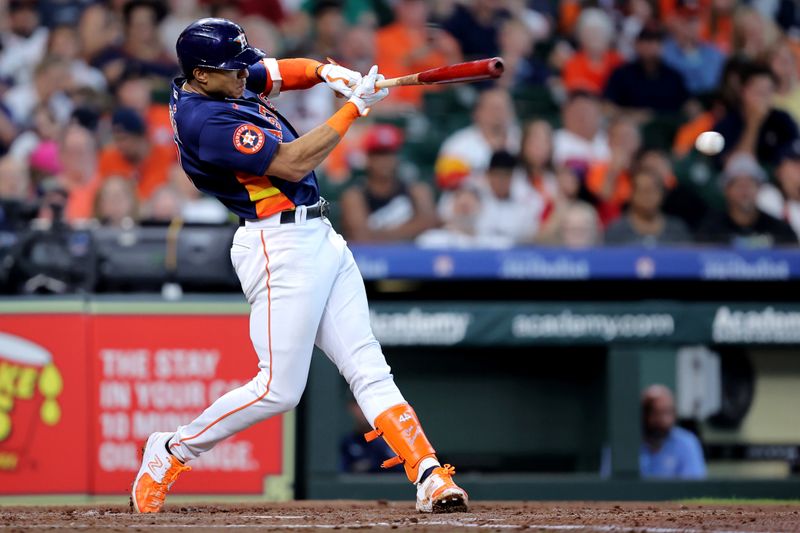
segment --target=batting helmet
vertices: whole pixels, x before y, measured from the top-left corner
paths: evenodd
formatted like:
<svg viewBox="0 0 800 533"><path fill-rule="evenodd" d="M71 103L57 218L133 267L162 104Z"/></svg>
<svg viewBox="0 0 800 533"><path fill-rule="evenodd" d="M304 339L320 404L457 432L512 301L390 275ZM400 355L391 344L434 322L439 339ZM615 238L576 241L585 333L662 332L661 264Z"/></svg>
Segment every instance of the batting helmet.
<svg viewBox="0 0 800 533"><path fill-rule="evenodd" d="M266 56L261 50L248 45L244 31L241 26L229 20L220 18L204 18L194 22L184 29L177 40L176 47L177 54L181 68L185 76L191 79L194 68L200 67L223 70L239 70L244 69Z"/></svg>

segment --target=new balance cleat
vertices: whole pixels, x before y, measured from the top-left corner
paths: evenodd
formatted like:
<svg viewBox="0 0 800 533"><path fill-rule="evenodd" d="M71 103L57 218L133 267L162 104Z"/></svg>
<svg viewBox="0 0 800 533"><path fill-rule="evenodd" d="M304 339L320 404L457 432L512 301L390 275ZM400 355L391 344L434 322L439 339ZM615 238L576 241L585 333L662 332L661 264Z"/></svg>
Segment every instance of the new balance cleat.
<svg viewBox="0 0 800 533"><path fill-rule="evenodd" d="M432 473L421 483L417 487L417 496L416 509L420 512L433 513L466 512L468 508L468 494L453 482L452 477L455 473L455 468L448 464L434 469Z"/></svg>
<svg viewBox="0 0 800 533"><path fill-rule="evenodd" d="M167 493L177 478L182 472L191 470L191 468L185 465L167 451L166 444L174 433L158 432L150 435L142 451L143 455L141 467L132 486L130 500L131 509L138 513L152 513L159 512L164 504Z"/></svg>

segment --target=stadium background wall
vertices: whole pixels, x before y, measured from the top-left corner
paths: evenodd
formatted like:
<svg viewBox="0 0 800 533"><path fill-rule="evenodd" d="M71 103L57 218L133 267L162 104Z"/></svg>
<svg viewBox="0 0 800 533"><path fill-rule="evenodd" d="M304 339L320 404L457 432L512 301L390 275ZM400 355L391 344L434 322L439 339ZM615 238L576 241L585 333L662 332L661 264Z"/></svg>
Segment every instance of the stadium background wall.
<svg viewBox="0 0 800 533"><path fill-rule="evenodd" d="M677 350L684 345L706 344L722 354L746 354L755 368L757 399L737 428L703 427L707 446L798 444L800 436L797 414L772 407L795 401L800 379L800 361L791 350L799 345L800 306L778 302L685 303L665 300L646 302L446 302L378 300L372 305L373 325L401 386L420 412L444 459L459 463L464 484L476 499L652 499L721 496L795 498L800 482L788 476L786 461L769 458L746 462L711 460L708 482L641 482L636 471L640 387L658 381L675 387ZM255 366L246 332L247 305L237 296L190 296L172 303L150 296L94 296L90 298L0 299L0 347L8 347L8 335L31 341L53 357L43 364L20 362L19 344L0 350L0 406L14 430L0 441L0 485L20 493L116 494L125 487L134 462L128 456L137 438L153 424L167 423L205 405L203 401L239 380L247 379ZM248 430L178 489L178 493L207 493L206 476L214 474L214 493L235 492L267 495L270 499L306 498L406 498L408 488L399 474L357 475L339 473L339 442L352 423L345 407L349 392L333 366L323 357L314 357L307 393L297 412ZM60 475L49 469L44 442L55 437L87 452ZM605 480L596 475L602 446L611 446L613 477ZM441 398L453 399L443 409ZM70 480L62 487L52 480Z"/></svg>

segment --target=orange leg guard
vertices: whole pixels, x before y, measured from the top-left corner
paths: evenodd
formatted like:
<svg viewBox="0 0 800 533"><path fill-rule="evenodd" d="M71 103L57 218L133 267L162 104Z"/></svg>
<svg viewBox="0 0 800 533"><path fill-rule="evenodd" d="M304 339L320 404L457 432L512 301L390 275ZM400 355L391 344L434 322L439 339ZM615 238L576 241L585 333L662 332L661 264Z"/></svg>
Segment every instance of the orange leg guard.
<svg viewBox="0 0 800 533"><path fill-rule="evenodd" d="M382 463L382 468L390 468L399 464L403 464L409 480L413 483L417 482L420 462L427 457L435 457L435 451L425 435L416 414L409 404L405 403L396 405L383 412L375 419L374 424L375 429L364 436L369 443L381 435L397 456Z"/></svg>

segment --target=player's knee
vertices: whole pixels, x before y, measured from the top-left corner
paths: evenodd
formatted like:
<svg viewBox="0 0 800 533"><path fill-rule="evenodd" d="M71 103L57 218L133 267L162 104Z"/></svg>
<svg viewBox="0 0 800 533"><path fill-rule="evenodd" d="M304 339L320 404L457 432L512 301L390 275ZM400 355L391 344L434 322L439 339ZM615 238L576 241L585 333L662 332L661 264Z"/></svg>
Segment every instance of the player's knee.
<svg viewBox="0 0 800 533"><path fill-rule="evenodd" d="M302 391L298 392L294 391L287 394L274 395L271 401L274 405L274 409L281 413L290 411L298 405L302 396Z"/></svg>

